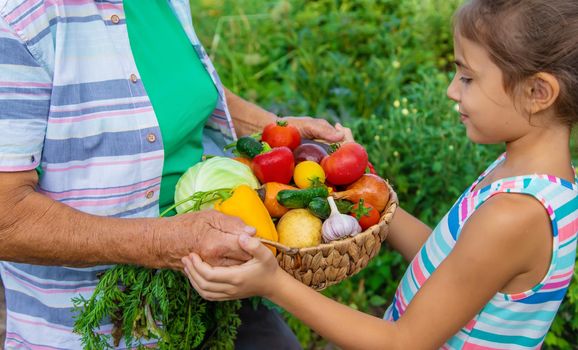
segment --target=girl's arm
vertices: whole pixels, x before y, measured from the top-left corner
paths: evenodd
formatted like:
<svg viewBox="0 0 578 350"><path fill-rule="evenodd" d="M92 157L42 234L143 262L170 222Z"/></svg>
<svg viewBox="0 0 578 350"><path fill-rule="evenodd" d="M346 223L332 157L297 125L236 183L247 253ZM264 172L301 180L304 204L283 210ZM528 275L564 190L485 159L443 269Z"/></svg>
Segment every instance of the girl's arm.
<svg viewBox="0 0 578 350"><path fill-rule="evenodd" d="M245 264L235 267L212 267L202 262L198 256L192 255L192 260L183 259L190 281L203 297L210 300L224 300L259 295L266 297L293 314L322 336L338 346L347 349L436 349L468 323L498 291L517 292L528 290L539 282L548 269L552 242L550 223L543 207L531 198L520 195L498 195L488 200L467 222L454 249L425 283L397 322L388 322L349 308L321 295L293 279L278 267L272 254L255 239L242 235L239 241L242 247L254 255L254 259Z"/></svg>
<svg viewBox="0 0 578 350"><path fill-rule="evenodd" d="M389 228L389 232L386 241L391 247L397 251L404 257L407 262L411 261L432 232L432 229L417 218L413 216L401 208L398 208L395 213Z"/></svg>

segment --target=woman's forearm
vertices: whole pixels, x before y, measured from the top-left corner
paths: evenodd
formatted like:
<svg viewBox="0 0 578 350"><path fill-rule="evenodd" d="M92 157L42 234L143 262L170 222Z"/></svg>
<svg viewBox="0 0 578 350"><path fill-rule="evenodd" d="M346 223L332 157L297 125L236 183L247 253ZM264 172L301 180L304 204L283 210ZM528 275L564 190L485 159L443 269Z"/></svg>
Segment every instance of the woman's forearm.
<svg viewBox="0 0 578 350"><path fill-rule="evenodd" d="M36 174L29 172L18 174L0 174L1 183L0 200L0 260L47 265L85 266L114 263L154 265L157 258L153 244L154 238L154 219L122 219L102 217L86 214L62 204L34 191Z"/></svg>
<svg viewBox="0 0 578 350"><path fill-rule="evenodd" d="M249 135L254 133L261 132L264 126L276 120L277 119L276 115L252 103L241 98L227 89L225 89L226 99L238 136Z"/></svg>
<svg viewBox="0 0 578 350"><path fill-rule="evenodd" d="M155 268L183 269L181 258L195 252L215 265L228 265L248 260L251 257L238 246L238 234L254 231L245 225L240 219L211 210L188 213L168 218L146 218L134 219L103 217L83 213L35 191L38 178L35 171L14 173L0 173L0 260L46 265L75 266L79 267L103 264L131 264Z"/></svg>

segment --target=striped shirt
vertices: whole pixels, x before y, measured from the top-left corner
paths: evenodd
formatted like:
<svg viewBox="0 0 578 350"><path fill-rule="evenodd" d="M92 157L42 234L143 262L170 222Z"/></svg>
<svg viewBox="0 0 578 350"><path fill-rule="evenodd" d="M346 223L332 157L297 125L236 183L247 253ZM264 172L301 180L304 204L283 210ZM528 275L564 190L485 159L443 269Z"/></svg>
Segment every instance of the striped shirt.
<svg viewBox="0 0 578 350"><path fill-rule="evenodd" d="M53 199L90 214L122 218L159 216L158 199L164 157L163 144L157 119L141 81L129 44L122 0L0 0L0 161L0 172L13 172L42 168L38 191ZM108 267L76 268L37 266L0 261L0 274L6 288L7 308L7 349L81 349L78 335L72 333L73 319L71 299L79 295L90 297L98 280L97 274ZM204 142L211 139L221 139L224 144L235 138L221 83L193 28L188 0L168 0L219 92L217 106L207 124ZM219 148L213 145L210 154L217 154ZM101 331L110 332L112 327L106 324Z"/></svg>
<svg viewBox="0 0 578 350"><path fill-rule="evenodd" d="M466 221L484 202L494 195L501 193L521 193L533 196L542 204L549 215L552 224L553 242L552 256L549 269L544 279L530 290L514 294L497 293L492 298L472 320L444 344L443 349L535 349L540 347L554 319L572 278L576 256L576 241L578 230L578 177L574 183L548 175L535 175L506 178L474 191L475 186L504 159L506 155L502 155L486 170L472 186L465 191L435 229L409 266L395 294L393 302L384 315L385 320L395 321L399 319L417 292L446 257L451 253Z"/></svg>

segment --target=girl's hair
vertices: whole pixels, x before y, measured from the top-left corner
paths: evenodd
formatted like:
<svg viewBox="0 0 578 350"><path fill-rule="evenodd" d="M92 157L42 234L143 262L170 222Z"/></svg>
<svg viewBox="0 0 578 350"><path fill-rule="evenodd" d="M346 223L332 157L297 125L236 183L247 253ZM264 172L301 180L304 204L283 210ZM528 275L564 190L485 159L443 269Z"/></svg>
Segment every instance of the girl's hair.
<svg viewBox="0 0 578 350"><path fill-rule="evenodd" d="M460 36L484 46L488 51L492 60L503 72L505 90L513 96L518 86L528 78L539 72L546 72L555 76L560 84L560 94L555 104L555 110L563 122L571 126L578 121L578 0L470 0L458 10L454 19L454 29Z"/></svg>

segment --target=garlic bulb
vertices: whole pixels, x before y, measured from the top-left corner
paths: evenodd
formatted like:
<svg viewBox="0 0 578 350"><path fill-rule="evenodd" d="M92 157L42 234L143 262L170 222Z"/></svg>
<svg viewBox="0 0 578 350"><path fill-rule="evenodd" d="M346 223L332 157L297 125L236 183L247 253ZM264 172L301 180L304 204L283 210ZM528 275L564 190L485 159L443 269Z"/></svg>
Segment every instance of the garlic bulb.
<svg viewBox="0 0 578 350"><path fill-rule="evenodd" d="M330 195L327 199L331 208L331 214L325 221L322 226L322 235L325 243L342 238L355 235L361 232L361 228L357 220L352 216L345 214L341 214L338 210L333 198Z"/></svg>

